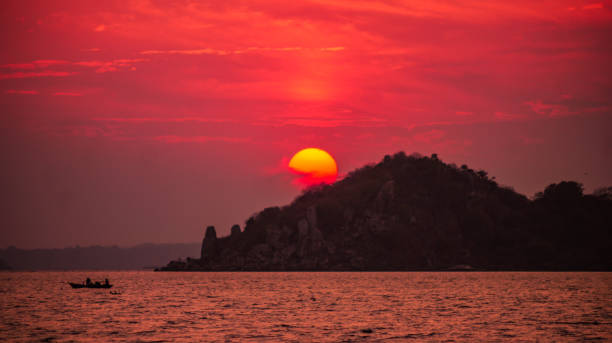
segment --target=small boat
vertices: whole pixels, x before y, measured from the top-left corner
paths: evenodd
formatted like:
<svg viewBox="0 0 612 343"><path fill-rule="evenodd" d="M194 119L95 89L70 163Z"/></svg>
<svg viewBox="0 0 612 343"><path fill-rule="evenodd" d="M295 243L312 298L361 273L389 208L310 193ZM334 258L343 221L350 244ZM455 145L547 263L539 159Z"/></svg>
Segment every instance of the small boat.
<svg viewBox="0 0 612 343"><path fill-rule="evenodd" d="M98 282L92 283L93 282L82 283L78 283L68 282L69 285L74 289L85 288L89 288L106 289L110 288L114 285L109 284L107 279L105 283Z"/></svg>

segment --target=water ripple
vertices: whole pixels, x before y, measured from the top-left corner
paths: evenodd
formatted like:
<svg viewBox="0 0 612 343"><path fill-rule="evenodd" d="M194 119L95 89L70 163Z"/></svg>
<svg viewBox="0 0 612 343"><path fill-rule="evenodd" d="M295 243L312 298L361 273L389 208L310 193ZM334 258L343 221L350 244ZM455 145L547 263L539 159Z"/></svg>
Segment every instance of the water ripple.
<svg viewBox="0 0 612 343"><path fill-rule="evenodd" d="M0 341L21 342L191 342L195 341L226 342L314 341L318 342L493 341L603 341L612 339L612 273L336 273L168 273L134 272L38 272L34 273L0 273ZM87 277L97 280L108 278L116 285L112 290L73 290L64 281L80 281Z"/></svg>

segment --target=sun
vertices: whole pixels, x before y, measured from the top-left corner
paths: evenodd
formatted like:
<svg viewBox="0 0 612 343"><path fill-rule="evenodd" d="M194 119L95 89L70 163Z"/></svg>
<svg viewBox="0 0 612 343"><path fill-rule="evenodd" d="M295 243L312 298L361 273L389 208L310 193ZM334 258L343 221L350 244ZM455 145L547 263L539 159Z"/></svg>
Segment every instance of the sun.
<svg viewBox="0 0 612 343"><path fill-rule="evenodd" d="M338 170L336 162L332 156L327 152L321 149L315 148L305 148L296 153L289 162L288 166L291 171L301 176L297 181L303 185L308 186L323 183L331 184L337 180Z"/></svg>

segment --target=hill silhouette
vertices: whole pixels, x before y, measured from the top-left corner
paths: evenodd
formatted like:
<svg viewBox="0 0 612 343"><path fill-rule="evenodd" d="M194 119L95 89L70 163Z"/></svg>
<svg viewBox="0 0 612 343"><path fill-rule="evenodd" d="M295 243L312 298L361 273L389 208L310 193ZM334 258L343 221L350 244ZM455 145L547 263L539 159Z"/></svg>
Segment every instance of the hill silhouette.
<svg viewBox="0 0 612 343"><path fill-rule="evenodd" d="M59 249L33 249L29 250L12 247L5 249L0 249L0 269L10 266L13 270L121 270L152 269L164 264L170 259L197 254L200 245L196 243L178 243L176 244L142 244L131 247L104 246L70 247Z"/></svg>
<svg viewBox="0 0 612 343"><path fill-rule="evenodd" d="M464 165L460 167L442 162L436 155L425 157L415 154L408 156L401 152L391 156L387 155L379 164L363 166L336 183L309 188L287 206L267 208L248 219L243 232L235 225L229 237L217 238L215 227L207 227L200 257L170 262L163 270L438 270L461 269L510 270L612 270L612 200L610 187L586 196L580 183L569 181L551 185L531 199L507 187L501 187L483 171L475 171Z"/></svg>

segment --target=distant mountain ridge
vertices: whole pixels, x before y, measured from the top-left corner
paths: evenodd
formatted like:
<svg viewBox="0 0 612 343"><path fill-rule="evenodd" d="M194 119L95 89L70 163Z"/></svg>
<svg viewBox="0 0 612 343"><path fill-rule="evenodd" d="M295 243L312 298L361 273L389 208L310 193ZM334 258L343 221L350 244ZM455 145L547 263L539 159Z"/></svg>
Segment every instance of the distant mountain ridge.
<svg viewBox="0 0 612 343"><path fill-rule="evenodd" d="M267 208L247 220L244 231L235 225L228 237L217 238L215 227L207 227L199 259L172 261L161 270L448 270L456 269L535 270L612 270L612 194L610 187L592 195L584 195L581 184L572 181L552 184L532 200L507 187L501 187L483 171L475 171L464 165L460 167L442 162L435 154L430 157L415 155L408 156L401 152L391 156L387 155L380 163L360 168L334 184L310 188L288 206Z"/></svg>
<svg viewBox="0 0 612 343"><path fill-rule="evenodd" d="M79 247L71 247L60 249L33 249L29 250L12 247L5 249L0 249L0 259L13 270L127 270L150 269L164 265L169 259L183 258L187 256L198 256L200 249L200 243L178 243L174 244L143 244L130 247L105 247L101 246Z"/></svg>

